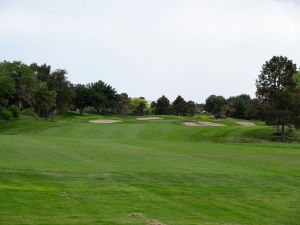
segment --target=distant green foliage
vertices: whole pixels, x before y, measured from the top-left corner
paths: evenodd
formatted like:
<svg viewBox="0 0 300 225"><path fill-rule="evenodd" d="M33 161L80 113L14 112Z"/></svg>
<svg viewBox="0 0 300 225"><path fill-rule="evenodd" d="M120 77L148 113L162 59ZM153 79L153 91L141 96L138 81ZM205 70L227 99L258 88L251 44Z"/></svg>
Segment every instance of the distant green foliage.
<svg viewBox="0 0 300 225"><path fill-rule="evenodd" d="M177 97L172 104L170 103L169 99L165 96L163 94L163 96L159 98L155 103L155 101L151 102L150 108L151 107L153 113L159 115L172 115L170 114L177 115L187 115L192 116L196 114L201 112L201 106L192 101L190 101L186 102L184 98L180 96L177 96Z"/></svg>
<svg viewBox="0 0 300 225"><path fill-rule="evenodd" d="M248 114L248 110L251 103L251 98L249 95L243 94L242 95L231 97L226 100L226 103L224 107L225 115L228 117L239 118L244 119L251 118Z"/></svg>
<svg viewBox="0 0 300 225"><path fill-rule="evenodd" d="M224 116L224 108L226 103L226 99L222 96L220 96L212 95L208 97L205 102L205 110L210 113L214 115L217 118L222 117L223 114Z"/></svg>
<svg viewBox="0 0 300 225"><path fill-rule="evenodd" d="M130 113L133 115L145 115L149 114L150 110L150 106L148 102L142 97L138 97L140 98L132 98L131 101L131 108Z"/></svg>
<svg viewBox="0 0 300 225"><path fill-rule="evenodd" d="M22 115L28 116L31 117L38 117L37 113L36 113L35 109L31 108L28 108L23 110L19 113Z"/></svg>
<svg viewBox="0 0 300 225"><path fill-rule="evenodd" d="M251 99L249 95L245 94L230 97L226 99L222 96L211 95L206 99L205 104L198 104L190 100L186 100L180 95L172 102L164 95L156 100L151 102L141 97L135 98L131 98L125 93L120 94L110 85L100 80L92 83L84 84L72 84L67 78L67 71L63 69L51 70L51 66L46 64L40 65L33 63L30 66L18 61L10 62L5 61L0 63L0 108L8 108L11 104L23 111L27 109L34 109L36 116L47 118L52 118L55 113L64 113L70 110L78 110L82 115L85 111L109 114L130 115L146 115L150 114L165 115L192 116L201 113L207 113L212 115L216 118L224 118L228 117L244 119L264 119L268 124L277 126L278 133L280 125L282 127L281 134L286 126L300 128L300 75L296 71L296 65L285 57L273 57L270 61L265 64L257 82L257 99ZM12 114L17 115L15 109Z"/></svg>
<svg viewBox="0 0 300 225"><path fill-rule="evenodd" d="M12 112L8 109L4 108L1 108L0 111L0 119L7 120L11 119L13 116Z"/></svg>
<svg viewBox="0 0 300 225"><path fill-rule="evenodd" d="M18 118L20 113L20 109L16 106L14 105L10 105L8 108L8 110L12 113L13 117Z"/></svg>
<svg viewBox="0 0 300 225"><path fill-rule="evenodd" d="M10 77L8 72L6 68L1 67L1 63L0 66L0 107L6 107L10 102L12 97L15 93L16 92L14 80Z"/></svg>
<svg viewBox="0 0 300 225"><path fill-rule="evenodd" d="M116 95L117 100L116 107L116 113L122 115L127 115L129 113L131 105L131 101L128 95L129 94L123 93Z"/></svg>
<svg viewBox="0 0 300 225"><path fill-rule="evenodd" d="M298 71L294 74L293 78L296 85L296 88L299 89L300 87L300 71Z"/></svg>
<svg viewBox="0 0 300 225"><path fill-rule="evenodd" d="M12 105L16 106L21 110L25 110L32 107L40 117L52 117L54 110L60 111L68 110L72 102L74 94L73 93L72 85L66 78L66 70L57 70L51 73L51 67L45 64L40 66L36 64L27 65L20 62L9 62L5 61L0 63L0 107Z"/></svg>
<svg viewBox="0 0 300 225"><path fill-rule="evenodd" d="M193 101L189 101L187 102L186 103L186 111L185 115L193 116L197 113L199 113L199 111L197 111L197 104Z"/></svg>
<svg viewBox="0 0 300 225"><path fill-rule="evenodd" d="M163 96L157 99L157 100L152 106L153 109L155 114L160 115L165 115L170 114L171 110L171 105L169 100L164 94Z"/></svg>
<svg viewBox="0 0 300 225"><path fill-rule="evenodd" d="M34 106L35 110L39 116L46 118L47 118L51 117L56 106L56 98L57 92L53 91L49 91L46 84L42 83L38 85L37 84L36 91L35 102L33 106Z"/></svg>
<svg viewBox="0 0 300 225"><path fill-rule="evenodd" d="M177 95L177 97L172 104L172 112L176 115L185 115L187 111L187 106L186 102L183 97L179 95L178 97Z"/></svg>

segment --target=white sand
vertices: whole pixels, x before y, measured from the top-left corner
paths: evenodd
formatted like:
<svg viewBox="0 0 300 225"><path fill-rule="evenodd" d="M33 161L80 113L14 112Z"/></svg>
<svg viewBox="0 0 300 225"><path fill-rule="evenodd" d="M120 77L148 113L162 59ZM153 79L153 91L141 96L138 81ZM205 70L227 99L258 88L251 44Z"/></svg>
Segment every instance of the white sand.
<svg viewBox="0 0 300 225"><path fill-rule="evenodd" d="M143 219L146 224L149 225L166 225L160 221L156 219L151 218L147 218L143 213L132 213L130 214L129 215L129 216L134 218Z"/></svg>
<svg viewBox="0 0 300 225"><path fill-rule="evenodd" d="M187 126L195 127L200 126L204 126L200 124L195 122L184 122L183 124Z"/></svg>
<svg viewBox="0 0 300 225"><path fill-rule="evenodd" d="M197 127L198 126L227 126L222 124L212 122L204 121L193 122L189 121L191 122L184 122L183 124L187 126Z"/></svg>
<svg viewBox="0 0 300 225"><path fill-rule="evenodd" d="M102 124L110 124L123 122L119 120L103 119L99 119L97 120L92 120L88 121L91 123Z"/></svg>
<svg viewBox="0 0 300 225"><path fill-rule="evenodd" d="M147 120L161 120L164 118L158 117L140 117L135 119L140 120L144 120L142 121Z"/></svg>
<svg viewBox="0 0 300 225"><path fill-rule="evenodd" d="M226 125L218 123L211 122L205 121L199 121L198 123L204 126L226 126Z"/></svg>
<svg viewBox="0 0 300 225"><path fill-rule="evenodd" d="M246 121L242 122L244 121L240 121L238 122L234 122L242 126L256 126L255 123L251 122L244 122Z"/></svg>

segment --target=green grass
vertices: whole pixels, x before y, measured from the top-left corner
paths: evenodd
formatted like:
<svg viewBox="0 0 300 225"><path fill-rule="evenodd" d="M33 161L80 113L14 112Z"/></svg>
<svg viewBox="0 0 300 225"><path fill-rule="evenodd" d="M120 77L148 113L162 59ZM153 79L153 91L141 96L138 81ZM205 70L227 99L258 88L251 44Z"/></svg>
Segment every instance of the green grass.
<svg viewBox="0 0 300 225"><path fill-rule="evenodd" d="M149 219L156 219L167 225L214 225L271 224L300 225L300 145L296 143L292 144L273 142L272 129L259 122L257 127L244 127L237 125L232 119L214 120L209 118L205 120L215 121L228 125L224 127L189 127L182 125L183 121L200 119L168 116L159 121L138 121L133 117L101 116L90 114L82 116L75 113L69 113L62 116L58 116L52 121L25 117L11 122L0 122L0 224L34 224L47 225L54 224L111 225L132 224L137 225L150 224ZM124 120L119 124L90 124L88 119L111 118ZM142 213L144 217L138 216L132 213Z"/></svg>

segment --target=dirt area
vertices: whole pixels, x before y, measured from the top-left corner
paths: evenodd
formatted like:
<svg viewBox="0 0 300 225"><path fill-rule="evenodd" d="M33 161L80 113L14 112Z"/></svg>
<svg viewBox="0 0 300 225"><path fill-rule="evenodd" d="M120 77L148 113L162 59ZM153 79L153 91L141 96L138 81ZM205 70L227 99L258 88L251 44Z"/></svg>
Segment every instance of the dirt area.
<svg viewBox="0 0 300 225"><path fill-rule="evenodd" d="M128 215L131 217L138 218L144 220L147 225L167 225L163 223L158 220L154 219L148 218L142 213L132 213Z"/></svg>
<svg viewBox="0 0 300 225"><path fill-rule="evenodd" d="M103 119L99 119L97 120L92 120L88 121L91 123L102 124L110 124L123 122L119 120Z"/></svg>
<svg viewBox="0 0 300 225"><path fill-rule="evenodd" d="M142 121L147 120L161 120L164 118L158 117L141 117L139 118L135 118L138 120L144 120Z"/></svg>
<svg viewBox="0 0 300 225"><path fill-rule="evenodd" d="M256 126L255 123L246 121L241 121L237 122L234 122L242 126Z"/></svg>

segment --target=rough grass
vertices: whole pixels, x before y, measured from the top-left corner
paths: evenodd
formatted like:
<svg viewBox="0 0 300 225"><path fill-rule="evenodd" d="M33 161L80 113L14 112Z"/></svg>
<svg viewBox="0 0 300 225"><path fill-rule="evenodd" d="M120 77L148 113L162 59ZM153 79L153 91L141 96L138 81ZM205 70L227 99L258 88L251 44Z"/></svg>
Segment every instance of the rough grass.
<svg viewBox="0 0 300 225"><path fill-rule="evenodd" d="M265 224L276 224L297 225L300 220L300 144L281 144L272 142L272 128L264 126L244 127L234 124L234 120L224 120L220 123L232 124L225 127L187 127L180 124L188 118L168 117L158 121L138 121L133 117L98 116L91 114L80 116L74 112L54 118L54 121L26 118L0 124L0 224L99 224L108 225L137 224L141 225L154 221L169 225ZM123 124L89 124L88 120L101 118L123 119ZM144 215L139 217L130 215Z"/></svg>

